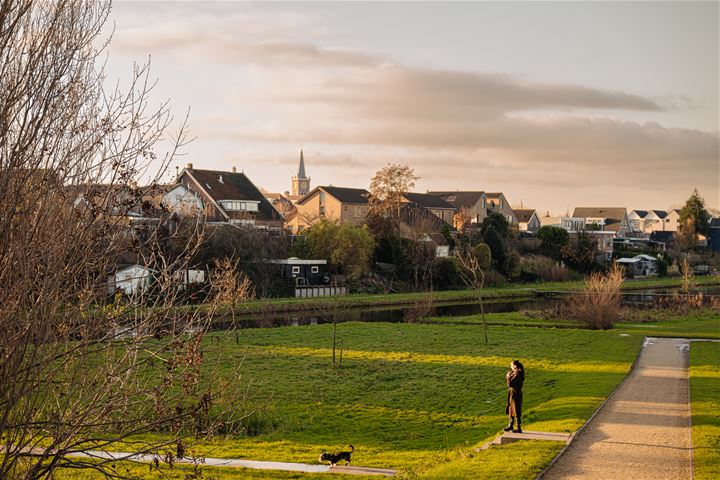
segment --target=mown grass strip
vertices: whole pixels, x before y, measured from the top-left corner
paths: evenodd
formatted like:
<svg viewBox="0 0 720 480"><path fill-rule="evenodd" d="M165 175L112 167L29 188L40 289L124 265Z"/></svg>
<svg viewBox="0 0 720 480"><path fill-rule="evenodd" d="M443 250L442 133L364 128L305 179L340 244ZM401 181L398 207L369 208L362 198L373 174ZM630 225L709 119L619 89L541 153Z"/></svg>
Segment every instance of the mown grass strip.
<svg viewBox="0 0 720 480"><path fill-rule="evenodd" d="M694 472L696 480L707 480L720 478L720 417L718 413L720 409L720 343L712 342L692 342L690 350L690 388L692 423L693 451Z"/></svg>

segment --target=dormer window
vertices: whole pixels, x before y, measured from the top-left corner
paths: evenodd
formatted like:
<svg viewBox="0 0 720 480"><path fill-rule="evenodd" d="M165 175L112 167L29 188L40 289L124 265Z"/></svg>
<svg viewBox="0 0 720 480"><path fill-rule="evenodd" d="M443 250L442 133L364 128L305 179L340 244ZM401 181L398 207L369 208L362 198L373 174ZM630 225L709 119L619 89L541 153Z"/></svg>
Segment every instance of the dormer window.
<svg viewBox="0 0 720 480"><path fill-rule="evenodd" d="M222 175L219 175L218 180L219 183L221 184L225 183L223 181L223 179Z"/></svg>
<svg viewBox="0 0 720 480"><path fill-rule="evenodd" d="M223 200L219 203L228 211L241 211L258 212L259 201L243 200Z"/></svg>

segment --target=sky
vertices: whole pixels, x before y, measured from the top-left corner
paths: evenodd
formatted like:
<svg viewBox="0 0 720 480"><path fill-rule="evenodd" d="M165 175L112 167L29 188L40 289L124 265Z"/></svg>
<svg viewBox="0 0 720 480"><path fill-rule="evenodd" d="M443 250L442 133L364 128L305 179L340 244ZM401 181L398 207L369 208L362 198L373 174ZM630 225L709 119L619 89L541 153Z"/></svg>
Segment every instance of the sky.
<svg viewBox="0 0 720 480"><path fill-rule="evenodd" d="M127 80L134 62L150 61L156 102L168 100L177 118L190 111L190 133L195 139L175 162L180 168L190 161L196 168L244 171L255 184L275 193L290 190L290 178L296 171L302 146L311 186L326 185L367 188L373 173L388 163L409 164L420 178L415 190L464 190L503 191L511 204L562 215L578 206L618 206L633 209L662 209L682 205L696 187L709 207L720 208L720 2L260 2L119 2L114 3L110 23L114 30L106 68L109 79Z"/></svg>

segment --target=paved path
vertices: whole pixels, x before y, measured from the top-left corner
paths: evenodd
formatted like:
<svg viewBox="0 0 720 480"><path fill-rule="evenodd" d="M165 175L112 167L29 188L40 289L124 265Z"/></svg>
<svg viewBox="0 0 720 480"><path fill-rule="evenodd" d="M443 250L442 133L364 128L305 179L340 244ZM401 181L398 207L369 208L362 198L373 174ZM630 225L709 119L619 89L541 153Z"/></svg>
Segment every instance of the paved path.
<svg viewBox="0 0 720 480"><path fill-rule="evenodd" d="M576 437L567 449L543 476L543 480L567 479L600 480L624 479L639 480L661 480L665 479L682 480L692 478L692 450L690 420L688 366L688 340L647 338L636 367L623 384L590 422Z"/></svg>
<svg viewBox="0 0 720 480"><path fill-rule="evenodd" d="M264 461L218 458L185 458L173 460L175 463L192 464L196 462L207 466L226 467L236 467L265 470L275 470L310 473L339 473L353 475L395 476L396 471L392 469L373 468L369 467L341 466L331 467L327 465ZM162 457L150 454L136 454L124 452L113 452L90 451L83 453L76 453L71 456L101 459L128 460L152 464L156 459L161 460Z"/></svg>

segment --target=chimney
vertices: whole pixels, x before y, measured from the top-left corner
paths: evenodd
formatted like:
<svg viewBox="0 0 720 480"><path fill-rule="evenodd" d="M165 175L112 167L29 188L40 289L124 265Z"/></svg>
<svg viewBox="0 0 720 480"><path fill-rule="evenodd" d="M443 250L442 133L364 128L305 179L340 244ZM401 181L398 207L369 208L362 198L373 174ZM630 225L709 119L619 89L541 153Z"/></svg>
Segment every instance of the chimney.
<svg viewBox="0 0 720 480"><path fill-rule="evenodd" d="M233 166L232 169L232 173L237 173L237 170L235 166Z"/></svg>
<svg viewBox="0 0 720 480"><path fill-rule="evenodd" d="M187 165L187 169L193 169L193 165L192 163L188 163Z"/></svg>

